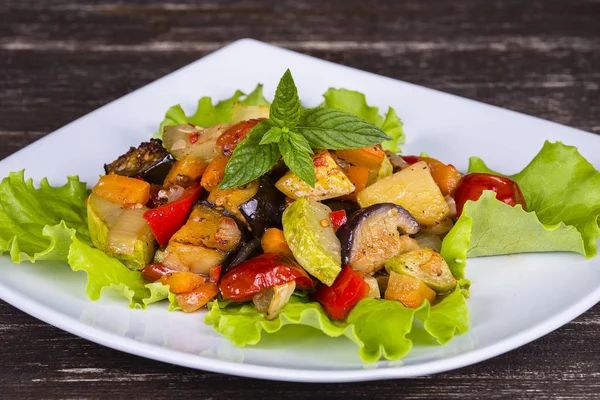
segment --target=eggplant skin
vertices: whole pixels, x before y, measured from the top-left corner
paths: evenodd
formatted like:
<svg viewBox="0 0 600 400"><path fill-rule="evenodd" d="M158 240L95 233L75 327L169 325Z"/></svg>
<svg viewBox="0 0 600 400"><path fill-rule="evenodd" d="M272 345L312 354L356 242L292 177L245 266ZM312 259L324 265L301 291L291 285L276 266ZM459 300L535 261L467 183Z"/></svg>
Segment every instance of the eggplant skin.
<svg viewBox="0 0 600 400"><path fill-rule="evenodd" d="M162 184L170 169L173 165L175 161L172 155L164 148L160 139L152 139L148 142L143 142L137 147L131 147L128 152L122 155L114 161L103 166L107 175L111 173L131 177L140 177L146 181L153 184Z"/></svg>
<svg viewBox="0 0 600 400"><path fill-rule="evenodd" d="M411 214L404 208L392 203L379 203L355 212L348 223L341 228L338 233L342 247L342 263L367 273L372 273L383 267L388 258L395 256L402 246L399 230L404 234L417 234L421 228L419 224ZM381 229L381 232L373 232L374 229ZM393 224L390 232L389 222Z"/></svg>
<svg viewBox="0 0 600 400"><path fill-rule="evenodd" d="M285 195L278 190L275 186L274 181L270 176L265 175L260 178L258 191L255 196L237 207L246 220L254 236L260 238L268 228L274 227L282 229L282 216L285 209Z"/></svg>

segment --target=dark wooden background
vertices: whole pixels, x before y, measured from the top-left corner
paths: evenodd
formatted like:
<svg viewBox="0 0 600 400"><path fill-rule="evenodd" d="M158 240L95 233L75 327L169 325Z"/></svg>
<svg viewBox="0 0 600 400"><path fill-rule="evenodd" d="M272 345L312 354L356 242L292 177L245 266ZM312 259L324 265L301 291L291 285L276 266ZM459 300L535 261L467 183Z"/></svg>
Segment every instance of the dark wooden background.
<svg viewBox="0 0 600 400"><path fill-rule="evenodd" d="M383 1L346 0L212 1L62 1L2 0L0 8L0 160L67 123L234 40L248 36L325 59L530 114L600 134L600 2L596 0L522 1L435 0ZM0 301L0 398L146 398L192 396L196 398L333 398L338 396L387 399L432 398L450 399L540 397L583 398L600 396L600 305L548 336L522 348L483 363L451 372L417 379L349 384L300 384L259 381L197 371L164 364L107 349L40 322Z"/></svg>

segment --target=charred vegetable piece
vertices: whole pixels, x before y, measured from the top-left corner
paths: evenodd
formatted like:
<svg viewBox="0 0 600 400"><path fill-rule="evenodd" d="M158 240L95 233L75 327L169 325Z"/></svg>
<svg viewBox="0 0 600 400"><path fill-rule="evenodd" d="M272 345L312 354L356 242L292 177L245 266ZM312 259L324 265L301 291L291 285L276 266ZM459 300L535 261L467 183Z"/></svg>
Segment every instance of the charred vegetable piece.
<svg viewBox="0 0 600 400"><path fill-rule="evenodd" d="M385 293L385 299L399 301L405 306L409 308L418 308L427 299L431 304L435 300L436 292L431 289L421 280L415 277L392 272L391 271L390 275Z"/></svg>
<svg viewBox="0 0 600 400"><path fill-rule="evenodd" d="M132 215L129 210L124 210L123 206L92 194L88 197L87 206L88 224L93 245L97 248L114 256L130 268L135 269L141 269L151 263L156 249L156 243L149 228L145 222L143 224L135 214L139 210L134 210ZM142 214L145 209L139 209ZM128 211L124 217L124 211ZM109 249L109 242L112 248ZM114 232L116 226L118 230Z"/></svg>
<svg viewBox="0 0 600 400"><path fill-rule="evenodd" d="M192 155L198 157L207 163L211 161L220 153L220 148L216 145L217 140L230 126L226 124L218 124L208 128L202 128L187 124L171 126L165 128L163 136L164 145L169 152L178 160L188 155Z"/></svg>
<svg viewBox="0 0 600 400"><path fill-rule="evenodd" d="M297 287L307 289L313 287L313 282L304 270L291 258L281 254L271 253L267 253L244 262L230 269L222 278L219 288L224 299L229 299L241 302L250 301L258 293L271 287L295 281Z"/></svg>
<svg viewBox="0 0 600 400"><path fill-rule="evenodd" d="M242 233L234 219L225 215L207 204L197 204L193 207L189 218L184 226L172 236L165 251L165 256L163 262L165 266L176 270L191 271L198 274L208 275L212 267L222 264L226 257L237 248L242 239Z"/></svg>
<svg viewBox="0 0 600 400"><path fill-rule="evenodd" d="M297 199L301 197L306 197L312 200L323 200L341 196L354 192L355 188L354 186L335 161L329 152L322 151L313 157L316 180L314 188L310 186L293 173L289 171L277 181L276 187L286 195L293 199Z"/></svg>
<svg viewBox="0 0 600 400"><path fill-rule="evenodd" d="M144 217L156 239L161 246L165 246L173 235L183 226L187 219L193 203L198 200L202 189L197 183L196 185L186 189L181 197L174 201L153 209L146 211Z"/></svg>
<svg viewBox="0 0 600 400"><path fill-rule="evenodd" d="M401 156L395 153L386 150L385 152L388 159L393 168L393 173L399 172L401 170L409 167L411 164L407 163Z"/></svg>
<svg viewBox="0 0 600 400"><path fill-rule="evenodd" d="M246 136L257 124L264 119L252 119L250 120L246 120L239 122L232 126L223 133L218 139L216 143L221 149L224 155L229 156L233 153L233 151L239 142L241 142Z"/></svg>
<svg viewBox="0 0 600 400"><path fill-rule="evenodd" d="M175 300L184 312L188 313L196 311L204 306L218 294L218 288L216 284L212 282L206 282L191 291L175 295Z"/></svg>
<svg viewBox="0 0 600 400"><path fill-rule="evenodd" d="M440 254L433 249L423 248L403 254L401 254L388 260L385 265L388 272L394 272L415 277L423 281L429 287L438 293L445 293L452 290L456 285L456 280L452 274L447 264Z"/></svg>
<svg viewBox="0 0 600 400"><path fill-rule="evenodd" d="M327 285L331 285L341 270L341 246L328 217L332 209L322 204L303 197L290 204L283 214L283 229L285 238L296 260L312 275Z"/></svg>
<svg viewBox="0 0 600 400"><path fill-rule="evenodd" d="M160 139L152 139L148 142L141 143L137 148L131 147L129 151L121 156L116 160L109 164L105 164L104 167L106 174L115 174L130 177L139 177L148 182L154 184L162 184L162 183L175 161L171 154L164 148Z"/></svg>
<svg viewBox="0 0 600 400"><path fill-rule="evenodd" d="M227 189L215 189L211 191L208 197L208 201L219 207L223 207L225 209L238 219L241 222L245 224L246 220L238 207L255 196L259 188L259 181L255 180L245 185L239 187Z"/></svg>
<svg viewBox="0 0 600 400"><path fill-rule="evenodd" d="M160 262L155 262L143 268L141 271L142 276L150 282L154 282L162 278L166 274L174 271L166 267Z"/></svg>
<svg viewBox="0 0 600 400"><path fill-rule="evenodd" d="M313 299L321 304L329 316L335 320L343 320L360 300L369 297L370 289L369 285L365 282L360 274L353 270L348 266L344 266L334 282L331 286L321 285L313 295Z"/></svg>
<svg viewBox="0 0 600 400"><path fill-rule="evenodd" d="M287 283L271 287L260 292L253 297L253 302L257 310L262 313L266 313L266 320L272 320L278 316L281 310L289 300L295 289L296 285L295 281L291 281Z"/></svg>
<svg viewBox="0 0 600 400"><path fill-rule="evenodd" d="M280 253L288 256L293 258L293 255L285 239L283 231L277 228L270 228L266 230L261 239L261 246L265 254L266 253Z"/></svg>
<svg viewBox="0 0 600 400"><path fill-rule="evenodd" d="M91 191L96 195L112 202L122 204L139 204L144 205L149 201L150 195L150 184L142 180L113 174L101 176L101 178Z"/></svg>
<svg viewBox="0 0 600 400"><path fill-rule="evenodd" d="M258 238L254 238L246 243L241 243L237 250L231 254L223 263L223 267L228 270L241 263L249 259L260 255L261 249L261 240Z"/></svg>
<svg viewBox="0 0 600 400"><path fill-rule="evenodd" d="M342 263L368 274L375 272L381 268L389 258L399 253L402 248L402 242L400 231L404 234L416 234L420 229L419 224L406 209L391 203L383 203L370 206L355 213L352 218L340 231L340 239L342 246Z"/></svg>
<svg viewBox="0 0 600 400"><path fill-rule="evenodd" d="M259 180L259 186L255 195L250 199L239 205L239 210L248 224L253 234L257 237L261 237L267 228L273 227L277 228L281 228L282 215L285 208L285 196L275 188L273 180L268 176L264 175Z"/></svg>
<svg viewBox="0 0 600 400"><path fill-rule="evenodd" d="M461 181L462 175L451 163L447 165L434 158L415 156L403 156L403 158L407 163L412 164L421 161L426 162L431 170L431 174L434 180L438 185L443 195L453 195L456 189Z"/></svg>
<svg viewBox="0 0 600 400"><path fill-rule="evenodd" d="M208 164L200 158L192 155L189 155L176 162L169 172L164 181L164 186L166 187L174 185L178 185L184 187L188 187L192 185L200 179Z"/></svg>
<svg viewBox="0 0 600 400"><path fill-rule="evenodd" d="M358 203L364 208L377 203L393 203L404 207L421 225L431 225L444 219L449 215L449 207L437 184L432 177L428 165L424 162L419 162L391 176L381 179L357 194Z"/></svg>

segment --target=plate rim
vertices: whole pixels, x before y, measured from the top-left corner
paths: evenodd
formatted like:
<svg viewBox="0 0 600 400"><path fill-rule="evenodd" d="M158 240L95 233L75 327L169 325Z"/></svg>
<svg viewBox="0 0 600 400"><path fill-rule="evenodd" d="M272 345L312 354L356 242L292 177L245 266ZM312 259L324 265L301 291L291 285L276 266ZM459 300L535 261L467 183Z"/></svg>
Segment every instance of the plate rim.
<svg viewBox="0 0 600 400"><path fill-rule="evenodd" d="M150 344L126 337L92 326L58 311L40 302L36 301L9 287L0 280L0 299L35 318L69 333L109 348L149 359L201 370L259 379L294 382L336 383L404 378L435 374L465 367L497 356L522 346L550 333L581 315L600 301L600 287L562 311L529 328L520 331L483 348L478 348L444 358L415 364L374 368L352 369L320 369L279 367L241 363L187 353ZM1 163L18 156L32 145L42 146L44 141L51 136L55 137L72 124L83 119L90 118L93 114L130 96L139 95L140 92L185 69L190 68L197 63L226 51L231 52L245 46L251 47L255 46L266 47L270 50L300 55L341 68L345 68L371 75L378 78L400 82L465 101L482 104L502 110L569 128L579 132L597 136L591 133L526 114L403 81L327 61L279 47L253 39L246 38L237 40L127 94L116 99L72 121L3 159Z"/></svg>

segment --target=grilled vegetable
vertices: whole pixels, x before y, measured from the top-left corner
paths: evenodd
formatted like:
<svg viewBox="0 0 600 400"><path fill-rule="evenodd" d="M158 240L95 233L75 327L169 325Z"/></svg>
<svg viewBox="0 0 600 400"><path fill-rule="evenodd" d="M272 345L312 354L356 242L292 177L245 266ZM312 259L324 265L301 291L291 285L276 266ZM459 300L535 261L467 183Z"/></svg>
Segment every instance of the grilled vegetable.
<svg viewBox="0 0 600 400"><path fill-rule="evenodd" d="M285 208L285 196L275 188L273 181L269 176L265 175L259 179L259 186L255 195L250 199L239 205L239 210L248 224L254 236L261 237L268 227L281 228L282 224L282 215Z"/></svg>
<svg viewBox="0 0 600 400"><path fill-rule="evenodd" d="M218 294L218 288L216 284L212 282L205 282L198 287L191 291L175 295L175 300L184 312L188 313L196 311L204 306Z"/></svg>
<svg viewBox="0 0 600 400"><path fill-rule="evenodd" d="M453 194L461 181L462 175L451 163L447 165L434 158L415 156L404 156L402 157L408 164L413 164L420 161L426 162L430 169L433 179L440 188L441 191L444 196Z"/></svg>
<svg viewBox="0 0 600 400"><path fill-rule="evenodd" d="M325 151L321 151L313 158L316 180L314 188L311 187L297 176L293 172L289 171L277 181L276 187L290 198L295 199L302 197L306 197L310 200L323 200L341 196L354 192L355 188L348 178L337 164L329 152Z"/></svg>
<svg viewBox="0 0 600 400"><path fill-rule="evenodd" d="M220 154L210 162L202 175L201 184L206 190L210 192L218 188L225 175L225 168L229 160L229 157L222 154Z"/></svg>
<svg viewBox="0 0 600 400"><path fill-rule="evenodd" d="M364 208L377 203L393 203L404 207L421 225L431 225L446 218L450 211L447 203L438 186L432 178L429 168L425 162L419 162L394 174L378 181L357 194L358 203Z"/></svg>
<svg viewBox="0 0 600 400"><path fill-rule="evenodd" d="M254 295L253 302L257 310L262 313L266 313L266 320L272 320L278 316L281 310L289 300L295 289L296 285L296 281L291 281L286 283L268 288Z"/></svg>
<svg viewBox="0 0 600 400"><path fill-rule="evenodd" d="M131 147L129 151L121 156L116 160L109 164L105 164L104 167L106 174L115 174L130 177L139 177L148 182L154 184L161 184L169 171L175 160L162 145L161 139L152 139L148 142L141 143L137 148Z"/></svg>
<svg viewBox="0 0 600 400"><path fill-rule="evenodd" d="M165 128L163 136L164 145L169 152L178 160L188 155L192 155L198 157L207 163L211 161L220 153L220 149L216 144L217 139L230 127L226 124L218 124L208 128L202 128L187 124L171 126Z"/></svg>
<svg viewBox="0 0 600 400"><path fill-rule="evenodd" d="M285 239L296 259L309 273L327 285L331 285L341 270L341 247L329 219L331 209L323 204L302 197L294 202L284 211L282 220Z"/></svg>
<svg viewBox="0 0 600 400"><path fill-rule="evenodd" d="M384 297L388 300L394 300L399 301L405 306L409 308L418 308L427 299L431 304L435 300L436 292L431 289L421 280L415 277L401 274L391 271Z"/></svg>
<svg viewBox="0 0 600 400"><path fill-rule="evenodd" d="M226 156L231 156L237 144L243 140L246 136L262 119L251 119L249 120L245 120L236 123L229 128L218 138L216 143L221 149Z"/></svg>
<svg viewBox="0 0 600 400"><path fill-rule="evenodd" d="M148 201L150 197L150 184L142 180L113 174L109 174L101 177L97 184L93 188L92 192L96 195L112 202L122 204L138 204L145 205Z"/></svg>
<svg viewBox="0 0 600 400"><path fill-rule="evenodd" d="M224 299L230 299L241 302L252 300L253 296L262 291L268 288L290 282L295 280L297 288L313 288L313 282L303 269L291 258L281 254L271 253L267 253L246 261L232 268L222 277L219 288Z"/></svg>
<svg viewBox="0 0 600 400"><path fill-rule="evenodd" d="M349 165L343 167L343 171L348 178L355 187L355 191L343 197L345 199L353 201L356 201L356 194L366 188L369 182L371 171L369 168Z"/></svg>
<svg viewBox="0 0 600 400"><path fill-rule="evenodd" d="M366 282L369 287L369 297L377 299L381 298L381 293L377 279L373 277L363 277L364 281Z"/></svg>
<svg viewBox="0 0 600 400"><path fill-rule="evenodd" d="M234 219L218 211L209 205L200 203L195 205L185 225L171 237L166 249L163 264L167 267L176 270L189 271L199 274L208 275L211 268L222 264L226 257L237 248L242 239L242 233Z"/></svg>
<svg viewBox="0 0 600 400"><path fill-rule="evenodd" d="M192 155L189 155L176 162L169 172L164 181L164 186L169 187L167 186L178 185L184 187L189 187L199 180L207 167L207 163L200 158Z"/></svg>
<svg viewBox="0 0 600 400"><path fill-rule="evenodd" d="M155 238L161 246L165 246L173 235L181 228L186 221L191 209L193 203L199 199L202 188L197 184L185 190L181 197L174 201L153 209L146 211L144 216Z"/></svg>
<svg viewBox="0 0 600 400"><path fill-rule="evenodd" d="M173 293L183 293L191 291L195 289L201 285L206 282L206 278L197 274L187 271L177 271L173 272L170 272L162 276L159 280L162 284L169 286L169 290Z"/></svg>
<svg viewBox="0 0 600 400"><path fill-rule="evenodd" d="M386 157L384 152L381 148L381 146L374 146L365 148L348 150L337 150L335 155L356 166L365 167L371 170L378 170Z"/></svg>
<svg viewBox="0 0 600 400"><path fill-rule="evenodd" d="M222 264L223 268L228 270L241 263L249 259L260 255L261 251L261 240L258 238L254 238L249 241L240 243L237 250L230 254L230 255Z"/></svg>
<svg viewBox="0 0 600 400"><path fill-rule="evenodd" d="M266 230L261 239L261 246L265 254L266 253L278 253L293 257L293 255L285 239L283 231L277 228L270 228Z"/></svg>
<svg viewBox="0 0 600 400"><path fill-rule="evenodd" d="M227 189L215 189L210 192L207 200L219 207L222 207L228 211L241 222L245 223L246 220L238 208L239 206L255 196L259 188L259 181L255 180L245 185L239 187Z"/></svg>
<svg viewBox="0 0 600 400"><path fill-rule="evenodd" d="M439 293L444 293L452 290L456 285L456 281L444 259L435 250L427 248L420 249L396 256L388 260L385 264L387 272L394 272L415 277L421 280L429 287Z"/></svg>
<svg viewBox="0 0 600 400"><path fill-rule="evenodd" d="M156 249L156 243L149 228L143 219L136 218L136 214L132 216L131 211L135 213L139 212L143 215L145 209L133 210L124 210L122 205L108 201L92 193L88 198L87 205L88 224L93 245L97 248L114 256L130 268L135 269L141 269L151 263ZM123 216L124 211L128 212Z"/></svg>
<svg viewBox="0 0 600 400"><path fill-rule="evenodd" d="M321 304L329 316L335 320L341 320L345 319L354 306L361 300L369 296L370 290L370 286L365 282L360 274L353 270L348 266L344 266L332 285L328 286L322 284L313 295L313 299Z"/></svg>
<svg viewBox="0 0 600 400"><path fill-rule="evenodd" d="M342 263L367 274L375 272L381 268L389 258L399 253L402 249L402 243L400 231L404 234L415 234L420 231L420 226L408 211L397 205L390 203L383 203L370 206L355 213L350 221L340 229L339 235L342 246Z"/></svg>

